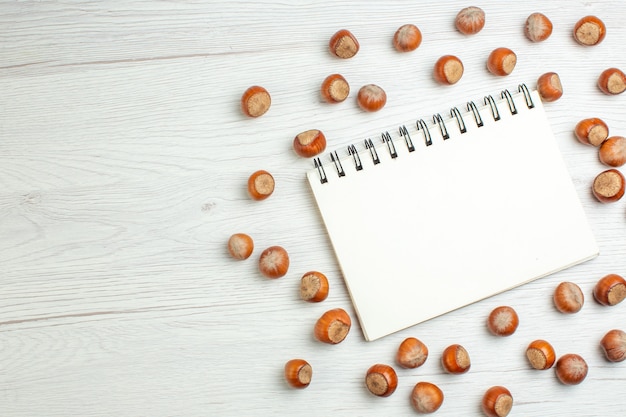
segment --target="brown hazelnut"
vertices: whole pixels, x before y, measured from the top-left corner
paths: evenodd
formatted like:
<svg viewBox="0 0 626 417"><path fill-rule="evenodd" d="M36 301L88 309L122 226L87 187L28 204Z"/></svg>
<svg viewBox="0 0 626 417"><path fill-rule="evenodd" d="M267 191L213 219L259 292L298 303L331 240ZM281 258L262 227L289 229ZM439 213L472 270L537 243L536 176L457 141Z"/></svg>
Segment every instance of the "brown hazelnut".
<svg viewBox="0 0 626 417"><path fill-rule="evenodd" d="M304 274L301 279L300 288L300 298L305 301L310 302L321 302L327 298L329 291L329 285L327 277L319 271L311 271Z"/></svg>
<svg viewBox="0 0 626 417"><path fill-rule="evenodd" d="M607 359L612 362L620 362L626 360L626 334L623 330L614 329L607 332L601 341L601 347Z"/></svg>
<svg viewBox="0 0 626 417"><path fill-rule="evenodd" d="M513 404L513 398L509 390L502 386L493 386L486 391L482 400L482 411L489 417L506 417L511 411Z"/></svg>
<svg viewBox="0 0 626 417"><path fill-rule="evenodd" d="M598 79L598 88L604 93L608 95L617 95L623 93L626 89L626 75L620 69L616 68L608 68L601 73Z"/></svg>
<svg viewBox="0 0 626 417"><path fill-rule="evenodd" d="M607 306L613 306L623 301L626 296L626 280L618 274L608 274L599 280L596 284L593 290L594 298L601 304Z"/></svg>
<svg viewBox="0 0 626 417"><path fill-rule="evenodd" d="M462 346L458 344L454 344L447 347L442 354L442 365L445 371L451 374L462 374L468 371L471 367L471 363L469 355L466 349Z"/></svg>
<svg viewBox="0 0 626 417"><path fill-rule="evenodd" d="M598 147L608 138L609 132L608 126L601 118L588 118L580 121L576 124L574 132L575 136L581 143Z"/></svg>
<svg viewBox="0 0 626 417"><path fill-rule="evenodd" d="M404 368L416 368L422 365L428 357L428 348L423 342L418 339L413 337L408 337L399 346L396 356L397 363Z"/></svg>
<svg viewBox="0 0 626 417"><path fill-rule="evenodd" d="M458 57L451 55L444 55L437 60L434 67L433 75L435 80L440 83L446 85L451 85L456 83L461 79L464 72L464 65Z"/></svg>
<svg viewBox="0 0 626 417"><path fill-rule="evenodd" d="M323 99L329 103L336 103L343 102L348 96L350 92L350 86L343 76L339 74L332 74L327 76L322 83L320 91Z"/></svg>
<svg viewBox="0 0 626 417"><path fill-rule="evenodd" d="M345 59L351 58L356 55L360 48L359 43L354 35L349 30L341 29L332 36L329 42L329 48L332 54L340 58Z"/></svg>
<svg viewBox="0 0 626 417"><path fill-rule="evenodd" d="M626 138L621 136L612 136L605 140L599 147L599 159L604 164L613 167L620 167L626 163Z"/></svg>
<svg viewBox="0 0 626 417"><path fill-rule="evenodd" d="M253 251L254 247L253 240L249 235L242 233L236 233L229 237L227 248L230 254L233 258L240 260L244 260L250 257Z"/></svg>
<svg viewBox="0 0 626 417"><path fill-rule="evenodd" d="M325 135L320 130L312 129L300 133L293 139L293 147L296 154L302 157L313 157L323 152L326 148L327 141Z"/></svg>
<svg viewBox="0 0 626 417"><path fill-rule="evenodd" d="M516 65L517 60L517 56L510 48L501 47L493 50L488 57L487 66L488 69L492 74L500 76L506 76L512 73Z"/></svg>
<svg viewBox="0 0 626 417"><path fill-rule="evenodd" d="M368 369L365 380L367 389L373 394L380 397L388 397L396 390L398 383L398 378L396 372L391 366L383 364L375 364Z"/></svg>
<svg viewBox="0 0 626 417"><path fill-rule="evenodd" d="M551 368L555 361L555 350L551 344L544 340L538 339L529 344L526 350L526 356L530 364L534 369L541 370L545 370Z"/></svg>
<svg viewBox="0 0 626 417"><path fill-rule="evenodd" d="M475 34L482 30L485 24L485 12L481 8L474 6L470 6L459 11L455 19L455 26L460 32L466 35L470 35Z"/></svg>
<svg viewBox="0 0 626 417"><path fill-rule="evenodd" d="M585 360L579 355L569 353L571 354L566 354L560 357L556 363L555 372L557 377L563 384L570 385L576 385L581 383L586 378L588 371L588 366Z"/></svg>
<svg viewBox="0 0 626 417"><path fill-rule="evenodd" d="M312 377L312 367L308 362L302 359L292 359L287 362L284 367L284 375L286 380L289 385L295 388L306 388L310 384Z"/></svg>
<svg viewBox="0 0 626 417"><path fill-rule="evenodd" d="M527 19L524 28L524 34L530 41L535 42L541 42L547 39L551 34L553 29L553 25L549 18L541 13L532 13Z"/></svg>
<svg viewBox="0 0 626 417"><path fill-rule="evenodd" d="M418 382L414 387L411 394L411 402L416 411L424 414L433 413L441 407L444 399L444 395L441 389L435 384L428 382Z"/></svg>
<svg viewBox="0 0 626 417"><path fill-rule="evenodd" d="M287 252L282 246L270 246L261 253L259 260L259 270L265 277L273 279L283 277L287 273L289 266L289 257Z"/></svg>
<svg viewBox="0 0 626 417"><path fill-rule="evenodd" d="M623 174L619 170L613 169L608 169L597 175L592 184L592 192L598 201L605 203L611 203L617 201L623 197L625 190L625 185L626 181Z"/></svg>
<svg viewBox="0 0 626 417"><path fill-rule="evenodd" d="M264 88L260 86L250 86L243 94L241 98L241 107L244 114L250 117L258 117L266 113L269 109L271 105L271 97L268 91Z"/></svg>
<svg viewBox="0 0 626 417"><path fill-rule="evenodd" d="M571 282L561 282L556 288L553 295L553 301L557 310L563 313L570 314L576 313L582 309L584 302L584 295L579 286Z"/></svg>
<svg viewBox="0 0 626 417"><path fill-rule="evenodd" d="M251 198L258 201L263 200L269 197L274 191L275 181L272 175L268 172L264 170L259 170L250 175L247 186L248 193Z"/></svg>
<svg viewBox="0 0 626 417"><path fill-rule="evenodd" d="M357 95L357 102L360 108L364 110L369 112L373 112L377 111L381 109L385 106L387 99L386 93L380 86L373 84L367 84L360 88Z"/></svg>
<svg viewBox="0 0 626 417"><path fill-rule="evenodd" d="M517 313L512 307L506 306L501 306L492 310L492 311L488 317L487 324L488 328L492 334L499 336L510 336L515 332L519 324L519 319Z"/></svg>
<svg viewBox="0 0 626 417"><path fill-rule="evenodd" d="M413 24L406 24L399 27L395 33L393 39L393 44L396 49L400 52L409 52L414 50L418 48L422 40L422 36L421 32L418 27Z"/></svg>
<svg viewBox="0 0 626 417"><path fill-rule="evenodd" d="M602 20L595 16L585 16L575 23L573 34L575 39L579 44L586 46L591 46L599 44L606 37L606 27Z"/></svg>
<svg viewBox="0 0 626 417"><path fill-rule="evenodd" d="M558 74L554 72L543 73L538 79L537 84L537 90L539 94L543 101L548 102L552 102L557 100L562 97L563 93L563 89L562 84L560 78Z"/></svg>
<svg viewBox="0 0 626 417"><path fill-rule="evenodd" d="M347 336L351 327L351 321L350 317L346 311L340 308L335 308L324 313L317 321L314 328L314 334L317 340L330 344L337 344L343 341Z"/></svg>

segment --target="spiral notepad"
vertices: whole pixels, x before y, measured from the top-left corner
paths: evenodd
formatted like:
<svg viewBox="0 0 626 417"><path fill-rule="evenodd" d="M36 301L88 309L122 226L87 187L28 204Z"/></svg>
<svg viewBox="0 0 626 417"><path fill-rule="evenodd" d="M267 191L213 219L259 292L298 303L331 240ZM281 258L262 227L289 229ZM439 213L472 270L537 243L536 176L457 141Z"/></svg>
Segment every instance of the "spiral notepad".
<svg viewBox="0 0 626 417"><path fill-rule="evenodd" d="M366 340L374 340L528 282L593 258L598 254L598 248L552 132L539 95L522 84L517 91L504 90L499 97L485 96L483 103L467 102L467 108L452 108L449 116L437 113L433 117L399 125L397 131L385 132L315 160L315 167L306 174L335 253Z"/></svg>

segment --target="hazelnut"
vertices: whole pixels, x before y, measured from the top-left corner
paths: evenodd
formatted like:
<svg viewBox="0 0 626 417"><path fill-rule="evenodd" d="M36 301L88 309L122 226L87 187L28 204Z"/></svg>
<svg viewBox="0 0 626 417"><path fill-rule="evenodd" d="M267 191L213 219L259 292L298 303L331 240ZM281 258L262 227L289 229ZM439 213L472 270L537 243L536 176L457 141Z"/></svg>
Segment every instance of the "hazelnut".
<svg viewBox="0 0 626 417"><path fill-rule="evenodd" d="M591 46L599 44L606 37L606 27L602 20L601 20L595 16L585 16L575 23L573 34L575 39L579 44L586 46Z"/></svg>
<svg viewBox="0 0 626 417"><path fill-rule="evenodd" d="M451 55L444 55L436 61L433 74L436 81L445 85L451 85L457 83L462 77L464 70L463 62L458 57Z"/></svg>
<svg viewBox="0 0 626 417"><path fill-rule="evenodd" d="M607 359L612 362L620 362L626 360L626 334L623 330L614 329L607 332L601 341L601 347Z"/></svg>
<svg viewBox="0 0 626 417"><path fill-rule="evenodd" d="M557 100L562 97L563 93L563 89L562 84L560 78L558 74L554 72L545 73L538 78L537 85L537 90L539 94L543 101L548 102L552 102Z"/></svg>
<svg viewBox="0 0 626 417"><path fill-rule="evenodd" d="M343 341L348 334L351 327L351 321L350 317L346 311L340 308L336 308L325 312L317 321L314 328L314 334L317 340L330 344L337 344Z"/></svg>
<svg viewBox="0 0 626 417"><path fill-rule="evenodd" d="M584 301L584 295L579 286L571 282L561 282L556 288L553 295L553 301L557 310L563 313L570 314L577 313L583 307Z"/></svg>
<svg viewBox="0 0 626 417"><path fill-rule="evenodd" d="M427 382L418 382L414 387L411 394L411 402L416 411L422 414L433 413L439 409L443 403L444 397L442 390L435 384Z"/></svg>
<svg viewBox="0 0 626 417"><path fill-rule="evenodd" d="M601 73L598 79L598 88L604 93L608 95L617 95L623 93L626 89L626 75L620 69L616 68L608 68Z"/></svg>
<svg viewBox="0 0 626 417"><path fill-rule="evenodd" d="M248 182L248 193L252 199L259 201L267 198L274 192L275 182L273 176L268 172L264 170L259 170L250 175Z"/></svg>
<svg viewBox="0 0 626 417"><path fill-rule="evenodd" d="M385 106L387 98L385 92L382 88L377 85L373 84L367 84L360 88L358 92L357 98L357 102L360 108L366 111L370 112L374 112L379 110Z"/></svg>
<svg viewBox="0 0 626 417"><path fill-rule="evenodd" d="M512 307L506 306L501 306L492 310L492 311L488 317L487 326L491 333L497 336L510 336L515 332L519 324L519 319L517 313Z"/></svg>
<svg viewBox="0 0 626 417"><path fill-rule="evenodd" d="M588 366L585 360L579 355L569 353L571 354L566 354L559 358L556 364L555 371L556 375L560 382L567 385L576 385L581 383L586 378L588 371Z"/></svg>
<svg viewBox="0 0 626 417"><path fill-rule="evenodd" d="M553 29L553 25L549 18L541 13L533 13L528 16L524 28L524 34L530 41L535 42L541 42L547 39L551 34Z"/></svg>
<svg viewBox="0 0 626 417"><path fill-rule="evenodd" d="M358 53L360 47L358 42L356 38L350 31L345 29L341 29L334 34L331 38L329 42L329 48L332 54L340 58L345 59L351 58Z"/></svg>
<svg viewBox="0 0 626 417"><path fill-rule="evenodd" d="M621 136L612 136L605 140L599 147L599 160L606 165L613 167L620 167L626 163L626 138Z"/></svg>
<svg viewBox="0 0 626 417"><path fill-rule="evenodd" d="M310 302L321 302L327 298L329 291L329 285L327 277L320 272L315 271L311 271L304 274L301 279L300 288L300 298L305 301Z"/></svg>
<svg viewBox="0 0 626 417"><path fill-rule="evenodd" d="M574 132L576 137L581 143L598 147L608 138L609 132L608 126L602 119L593 117L595 118L587 118L580 121L576 124Z"/></svg>
<svg viewBox="0 0 626 417"><path fill-rule="evenodd" d="M283 248L279 246L271 246L262 252L259 259L259 270L265 277L273 279L283 277L287 273L289 266L289 257L287 251Z"/></svg>
<svg viewBox="0 0 626 417"><path fill-rule="evenodd" d="M461 374L466 372L470 369L471 363L469 355L466 349L462 346L458 344L454 344L447 347L442 354L442 365L445 371L452 374Z"/></svg>
<svg viewBox="0 0 626 417"><path fill-rule="evenodd" d="M474 6L470 6L459 11L455 19L455 26L460 32L466 35L470 35L475 34L482 30L485 24L485 12L481 8Z"/></svg>
<svg viewBox="0 0 626 417"><path fill-rule="evenodd" d="M373 394L380 397L388 397L396 390L398 383L398 378L396 372L391 366L383 364L375 364L368 369L365 380L367 389Z"/></svg>
<svg viewBox="0 0 626 417"><path fill-rule="evenodd" d="M428 356L428 349L426 345L418 339L413 337L408 337L399 346L396 356L397 363L404 368L416 368L424 364Z"/></svg>
<svg viewBox="0 0 626 417"><path fill-rule="evenodd" d="M511 49L502 47L493 50L488 57L487 66L488 70L493 74L499 76L507 76L514 70L517 60L516 54Z"/></svg>
<svg viewBox="0 0 626 417"><path fill-rule="evenodd" d="M613 169L604 171L597 175L593 182L592 191L597 200L603 203L611 203L617 201L623 197L625 190L625 179L623 175L619 170Z"/></svg>
<svg viewBox="0 0 626 417"><path fill-rule="evenodd" d="M264 114L269 110L271 103L271 97L268 91L264 88L260 86L250 86L243 94L241 98L241 107L244 114L250 117L258 117Z"/></svg>
<svg viewBox="0 0 626 417"><path fill-rule="evenodd" d="M287 362L284 367L284 375L286 380L289 385L295 388L306 388L310 384L312 377L312 367L308 362L302 359L292 359Z"/></svg>
<svg viewBox="0 0 626 417"><path fill-rule="evenodd" d="M227 248L230 254L233 258L240 260L244 260L250 257L253 251L254 247L253 240L249 235L242 233L236 233L229 237Z"/></svg>
<svg viewBox="0 0 626 417"><path fill-rule="evenodd" d="M599 280L596 284L593 290L594 298L601 304L607 306L613 306L618 304L626 298L626 280L618 274L608 274Z"/></svg>
<svg viewBox="0 0 626 417"><path fill-rule="evenodd" d="M405 24L398 28L394 35L393 40L393 44L396 49L401 52L409 52L414 50L418 48L421 43L422 39L422 35L418 27L413 24Z"/></svg>
<svg viewBox="0 0 626 417"><path fill-rule="evenodd" d="M538 339L529 344L526 350L526 356L530 364L534 369L541 370L545 370L551 368L555 361L555 350L551 344L544 340Z"/></svg>
<svg viewBox="0 0 626 417"><path fill-rule="evenodd" d="M343 102L348 96L350 92L350 88L348 83L342 75L338 74L332 74L326 77L322 83L320 92L322 97L326 102L331 103L336 103Z"/></svg>
<svg viewBox="0 0 626 417"><path fill-rule="evenodd" d="M513 404L513 398L509 390L502 386L493 386L486 391L482 399L482 409L485 414L490 417L506 417L511 411Z"/></svg>
<svg viewBox="0 0 626 417"><path fill-rule="evenodd" d="M297 155L304 157L313 157L323 152L326 148L326 143L327 143L325 135L319 130L315 129L311 129L300 133L293 139L293 148Z"/></svg>

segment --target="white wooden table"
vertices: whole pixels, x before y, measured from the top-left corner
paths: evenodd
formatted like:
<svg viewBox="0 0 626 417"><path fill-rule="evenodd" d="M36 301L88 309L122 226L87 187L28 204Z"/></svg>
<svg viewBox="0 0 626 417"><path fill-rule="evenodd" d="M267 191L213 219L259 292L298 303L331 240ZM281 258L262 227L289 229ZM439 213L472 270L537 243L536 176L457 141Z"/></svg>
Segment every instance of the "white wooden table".
<svg viewBox="0 0 626 417"><path fill-rule="evenodd" d="M480 415L481 394L491 385L505 384L515 396L512 416L564 416L625 415L626 363L612 364L603 358L598 342L607 330L626 327L626 304L603 308L590 295L596 281L608 273L626 274L626 199L610 205L599 204L590 193L591 180L605 168L598 160L597 149L578 143L572 134L576 122L587 117L602 117L615 135L626 135L625 96L608 97L594 84L601 70L613 66L625 68L626 12L621 1L483 1L475 4L487 11L486 29L474 36L463 36L453 28L454 15L468 3L457 1L292 1L274 2L218 1L4 1L0 1L0 356L0 415L9 417L56 416L379 416L413 415L408 393L420 379L437 383L446 395L438 416ZM397 123L396 115L414 108L416 119L524 83L533 86L539 74L558 71L566 90L561 100L546 105L552 126L602 252L596 259L382 339L365 343L356 322L346 340L335 347L318 343L312 335L314 321L328 308L342 307L353 313L334 255L304 177L313 161L296 156L290 144L297 133L314 127L326 133L332 151ZM374 363L394 364L395 348L407 336L419 337L432 352L425 365L415 370L398 369L399 389L389 398L373 397L364 386L365 371ZM584 356L590 367L588 378L578 386L560 385L552 371L531 371L523 354L527 344L538 337L550 340L559 355L570 352ZM273 281L260 276L256 262L262 249L276 244L288 249L292 262L287 276ZM571 35L574 22L586 15L599 15L609 28L605 42L591 49L577 45ZM575 315L558 314L551 301L553 289L565 279L579 284L587 296L583 310ZM507 304L516 308L522 323L510 338L495 338L486 331L485 320L492 307ZM324 271L332 284L329 298L320 304L306 304L298 298L299 278L308 270ZM241 93L253 84L264 85L272 95L272 109L257 120L243 116L238 106ZM466 71L460 83L450 87L437 86L430 75L436 58L447 53L462 57ZM438 361L442 350L450 343L463 343L473 360L470 372L460 376L445 375ZM347 102L336 105L323 104L317 91L323 77L341 72L354 88ZM302 356L314 366L313 383L305 390L289 389L282 376L284 362ZM349 28L361 42L361 51L351 60L334 59L326 50L329 37L340 28ZM365 83L378 83L388 92L388 105L378 113L362 113L355 104L356 90ZM518 65L508 78L491 76L484 66L490 50L507 45L518 54ZM252 201L246 194L246 178L258 168L272 172L278 184L275 193L263 202ZM540 10L554 22L554 33L545 43L531 44L521 33L526 16ZM416 23L425 38L419 50L401 55L390 46L394 31L404 23ZM237 262L227 255L226 240L236 231L251 234L256 246L251 259Z"/></svg>

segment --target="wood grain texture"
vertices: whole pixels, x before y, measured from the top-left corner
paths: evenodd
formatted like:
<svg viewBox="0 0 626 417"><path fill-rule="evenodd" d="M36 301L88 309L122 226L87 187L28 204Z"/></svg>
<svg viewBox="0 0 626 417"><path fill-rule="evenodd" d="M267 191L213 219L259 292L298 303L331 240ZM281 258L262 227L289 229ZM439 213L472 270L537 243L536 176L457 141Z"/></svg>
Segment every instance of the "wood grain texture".
<svg viewBox="0 0 626 417"><path fill-rule="evenodd" d="M466 4L460 1L281 1L35 1L0 1L0 364L0 414L13 417L126 416L231 416L412 415L408 396L414 384L423 379L439 384L447 397L437 416L480 415L480 396L490 385L506 384L515 397L512 415L544 416L624 415L626 403L617 390L626 383L626 368L603 360L598 343L607 330L626 327L623 305L607 308L593 302L591 292L596 281L607 273L626 274L626 202L602 205L590 193L591 180L604 169L595 150L574 140L573 127L583 117L602 117L613 134L625 135L624 98L603 96L594 83L600 72L609 66L626 67L623 49L625 13L621 1L482 1L488 19L484 31L468 38L455 31L452 19ZM566 93L545 108L602 252L596 259L371 343L363 341L357 322L342 344L328 347L312 339L314 321L328 308L344 307L354 316L345 285L303 174L313 165L290 149L294 135L314 127L325 132L332 150L431 115L523 83L533 86L540 73L558 71ZM397 370L401 381L395 394L382 400L369 394L364 385L365 372L373 363L393 363L396 347L406 336L420 337L428 346L432 356L417 370ZM589 378L577 387L557 383L553 371L531 371L524 357L525 346L536 337L551 340L558 354L579 352L590 364ZM275 281L262 278L257 269L258 254L271 244L285 246L292 260L288 275ZM570 36L575 21L589 13L601 17L608 27L605 42L593 48L579 47ZM587 300L582 311L570 317L557 312L551 303L552 290L565 279L580 284ZM485 320L492 307L514 305L520 316L520 329L510 338L495 338L486 331ZM309 270L322 270L330 280L330 297L321 304L307 304L298 299L299 278ZM243 117L238 100L247 86L263 84L272 94L271 111L257 120ZM465 74L457 85L442 88L432 78L432 64L443 54L457 54L465 63ZM457 377L442 373L439 354L452 342L466 346L473 361L471 372ZM304 357L313 365L313 383L305 390L291 390L282 379L283 364L294 357ZM339 28L349 28L361 42L361 52L351 60L336 60L327 51L328 38ZM335 71L345 75L353 91L346 102L336 105L323 104L318 91L321 80ZM518 63L511 77L492 77L484 67L489 51L503 45L517 52ZM354 101L359 86L373 82L384 87L390 100L379 113L362 113ZM256 169L270 170L278 182L274 196L259 203L246 195L246 179ZM526 17L539 10L554 22L554 33L545 43L531 44L520 31ZM401 55L390 46L394 31L404 23L416 23L425 37L418 51ZM256 250L247 261L232 260L225 251L227 238L238 231L252 235ZM386 219L401 228L402 219Z"/></svg>

